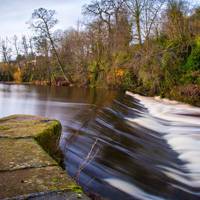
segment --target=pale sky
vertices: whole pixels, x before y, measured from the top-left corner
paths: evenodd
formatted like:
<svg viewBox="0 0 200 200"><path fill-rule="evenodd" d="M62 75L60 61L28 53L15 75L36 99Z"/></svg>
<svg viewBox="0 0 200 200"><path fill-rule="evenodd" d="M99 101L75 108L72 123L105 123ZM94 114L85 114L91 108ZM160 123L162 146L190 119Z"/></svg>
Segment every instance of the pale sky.
<svg viewBox="0 0 200 200"><path fill-rule="evenodd" d="M78 20L82 19L81 13L83 5L87 3L91 2L91 0L0 0L0 38L11 37L15 34L19 36L24 34L29 36L30 32L30 29L28 29L28 24L25 23L31 18L32 10L42 7L49 9L53 9L56 10L56 17L59 21L59 22L56 28L64 30L71 27L76 27ZM200 5L200 0L189 0L190 3L196 3Z"/></svg>
<svg viewBox="0 0 200 200"><path fill-rule="evenodd" d="M20 36L21 35L25 34L25 35L29 34L30 30L29 31L28 26L26 23L31 17L33 10L42 7L49 9L53 9L56 10L56 17L59 21L58 25L57 26L58 29L66 29L72 27L76 27L77 23L77 21L82 18L81 17L82 6L87 3L91 1L89 0L0 0L0 37L7 37L5 36L11 37L16 34Z"/></svg>

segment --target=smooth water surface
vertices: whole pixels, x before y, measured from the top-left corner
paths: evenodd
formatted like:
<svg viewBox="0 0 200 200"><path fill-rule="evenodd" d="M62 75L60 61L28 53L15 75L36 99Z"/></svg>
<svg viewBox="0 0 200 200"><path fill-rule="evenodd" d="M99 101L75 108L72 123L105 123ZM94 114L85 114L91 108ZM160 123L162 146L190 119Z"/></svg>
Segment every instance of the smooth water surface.
<svg viewBox="0 0 200 200"><path fill-rule="evenodd" d="M0 118L12 114L33 114L59 119L63 126L63 135L60 143L65 156L66 169L70 175L74 177L88 191L99 194L107 199L120 200L138 199L147 200L177 199L184 200L193 200L200 199L200 108L190 106L171 101L152 98L144 97L127 92L126 94L117 94L116 92L105 90L97 90L77 88L53 87L13 85L6 85L0 84Z"/></svg>

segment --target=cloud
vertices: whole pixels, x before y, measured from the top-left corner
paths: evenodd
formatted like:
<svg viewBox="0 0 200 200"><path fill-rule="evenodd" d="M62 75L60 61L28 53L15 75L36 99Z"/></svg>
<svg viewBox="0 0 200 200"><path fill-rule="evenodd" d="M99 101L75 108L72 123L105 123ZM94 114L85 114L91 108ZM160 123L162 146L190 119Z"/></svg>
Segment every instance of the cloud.
<svg viewBox="0 0 200 200"><path fill-rule="evenodd" d="M25 23L29 20L34 9L41 7L44 7L48 9L52 9L56 10L56 17L57 17L59 21L58 28L63 29L67 29L68 27L75 26L78 19L81 18L81 13L82 7L84 4L89 2L89 0L33 0L12 0L10 1L0 0L0 6L1 4L0 11L0 26L1 24L0 33L0 37L12 36L15 34L20 35L25 34L29 34L30 30L28 29L28 25Z"/></svg>

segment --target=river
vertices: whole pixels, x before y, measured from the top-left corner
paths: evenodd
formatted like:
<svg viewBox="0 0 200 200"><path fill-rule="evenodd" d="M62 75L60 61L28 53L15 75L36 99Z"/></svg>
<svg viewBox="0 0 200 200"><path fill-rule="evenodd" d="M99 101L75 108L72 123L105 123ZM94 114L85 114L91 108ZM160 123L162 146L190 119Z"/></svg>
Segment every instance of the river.
<svg viewBox="0 0 200 200"><path fill-rule="evenodd" d="M65 165L67 172L79 182L86 190L111 200L129 200L133 199L150 200L195 200L200 199L200 108L194 107L187 105L164 99L145 97L128 92L124 94L113 91L76 88L56 87L21 85L10 85L0 84L0 117L7 116L13 114L31 114L45 116L51 118L55 118L61 121L63 128L63 132L60 144L65 157Z"/></svg>

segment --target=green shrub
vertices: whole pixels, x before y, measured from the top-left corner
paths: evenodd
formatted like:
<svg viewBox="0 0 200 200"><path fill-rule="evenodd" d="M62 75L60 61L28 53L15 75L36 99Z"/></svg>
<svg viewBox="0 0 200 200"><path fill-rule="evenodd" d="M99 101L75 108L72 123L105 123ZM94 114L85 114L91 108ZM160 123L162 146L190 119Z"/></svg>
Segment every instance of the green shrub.
<svg viewBox="0 0 200 200"><path fill-rule="evenodd" d="M200 70L200 38L197 38L195 42L194 48L193 46L190 56L189 54L189 56L185 65L185 70L189 71Z"/></svg>
<svg viewBox="0 0 200 200"><path fill-rule="evenodd" d="M199 70L197 71L189 71L184 74L183 75L180 80L180 83L183 84L196 84L200 85L200 72Z"/></svg>
<svg viewBox="0 0 200 200"><path fill-rule="evenodd" d="M133 79L132 75L130 71L125 71L125 72L122 79L122 87L124 90L132 88L134 80Z"/></svg>

